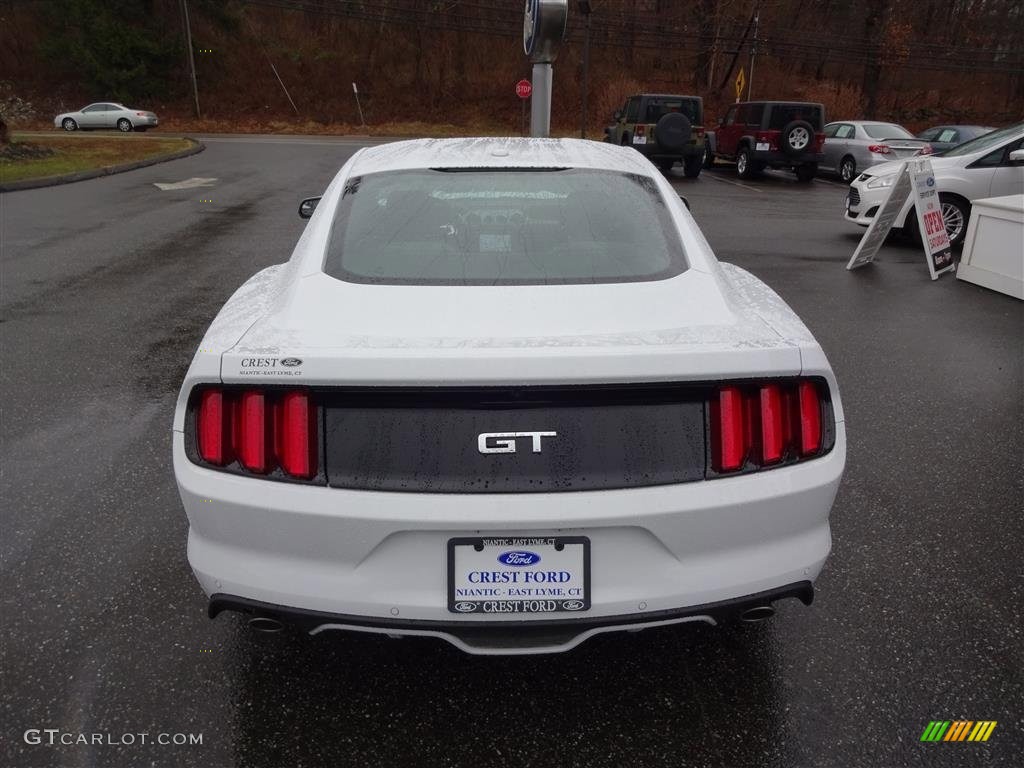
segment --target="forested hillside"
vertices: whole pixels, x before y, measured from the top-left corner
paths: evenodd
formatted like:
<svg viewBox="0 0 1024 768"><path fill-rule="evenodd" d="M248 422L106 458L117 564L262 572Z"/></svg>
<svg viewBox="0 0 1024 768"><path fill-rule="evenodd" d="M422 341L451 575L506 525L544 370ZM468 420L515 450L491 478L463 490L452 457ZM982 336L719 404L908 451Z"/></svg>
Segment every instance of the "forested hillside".
<svg viewBox="0 0 1024 768"><path fill-rule="evenodd" d="M804 98L826 102L831 117L873 116L901 121L912 127L944 120L998 124L1020 120L1024 111L1024 2L1008 0L593 0L588 127L596 133L625 94L645 89L702 94L711 118L733 99L736 71L742 67L754 98ZM512 86L531 71L521 49L523 2L509 0L188 0L202 117L232 123L358 124L352 82L358 82L368 123L416 122L518 131L521 107ZM1 0L0 11L0 75L7 112L21 110L12 120L44 119L57 110L97 99L118 99L183 118L192 114L181 0ZM579 124L584 20L572 0L566 41L555 65L554 125L566 131Z"/></svg>

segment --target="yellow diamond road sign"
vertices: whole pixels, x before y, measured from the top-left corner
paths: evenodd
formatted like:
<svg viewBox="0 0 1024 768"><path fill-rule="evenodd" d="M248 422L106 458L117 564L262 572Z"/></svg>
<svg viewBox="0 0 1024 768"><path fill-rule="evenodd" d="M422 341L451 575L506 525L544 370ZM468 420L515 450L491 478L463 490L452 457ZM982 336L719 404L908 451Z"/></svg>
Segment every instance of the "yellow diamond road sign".
<svg viewBox="0 0 1024 768"><path fill-rule="evenodd" d="M737 102L741 99L743 90L746 84L746 81L744 69L741 68L738 72L737 76L735 80L736 100Z"/></svg>

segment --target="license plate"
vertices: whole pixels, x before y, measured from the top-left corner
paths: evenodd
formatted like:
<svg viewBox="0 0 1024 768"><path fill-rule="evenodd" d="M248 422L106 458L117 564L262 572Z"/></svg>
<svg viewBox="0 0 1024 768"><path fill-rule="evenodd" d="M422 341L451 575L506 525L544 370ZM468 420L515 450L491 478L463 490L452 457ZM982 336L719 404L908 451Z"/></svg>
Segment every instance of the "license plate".
<svg viewBox="0 0 1024 768"><path fill-rule="evenodd" d="M506 536L453 538L448 541L448 610L453 613L518 614L538 614L587 611L590 607L590 542L587 537L575 536L535 537Z"/></svg>
<svg viewBox="0 0 1024 768"><path fill-rule="evenodd" d="M756 145L756 151L765 151L769 150L770 144L766 142L757 142Z"/></svg>
<svg viewBox="0 0 1024 768"><path fill-rule="evenodd" d="M646 136L633 136L632 143L636 145L642 145L646 144Z"/></svg>

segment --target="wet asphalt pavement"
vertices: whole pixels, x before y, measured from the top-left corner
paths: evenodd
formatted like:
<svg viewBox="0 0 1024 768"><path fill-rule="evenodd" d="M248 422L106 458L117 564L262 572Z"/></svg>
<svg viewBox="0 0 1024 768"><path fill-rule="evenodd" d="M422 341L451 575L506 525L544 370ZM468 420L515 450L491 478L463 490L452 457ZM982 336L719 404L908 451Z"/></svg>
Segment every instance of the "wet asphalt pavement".
<svg viewBox="0 0 1024 768"><path fill-rule="evenodd" d="M721 168L692 181L672 174L719 257L746 267L773 286L802 316L830 356L843 393L849 441L847 472L833 512L834 548L810 609L788 600L765 625L716 628L700 625L598 637L564 656L471 658L440 642L341 635L256 637L233 615L211 621L185 558L186 523L170 471L170 424L178 386L203 331L223 302L254 271L287 258L304 225L294 212L300 198L320 192L359 140L219 137L198 156L121 175L63 186L0 195L0 341L2 345L2 539L2 762L12 766L464 766L903 766L1020 765L1024 736L1024 395L1024 304L945 275L932 284L922 254L895 243L885 247L880 263L852 274L843 270L860 233L840 219L845 189L824 180L802 186L781 172L738 185L733 170ZM930 719L998 720L988 743L922 744L918 739ZM152 184L215 177L211 187L161 192ZM163 734L201 734L201 745L153 744ZM56 745L26 743L28 729L58 729ZM97 733L103 744L59 744Z"/></svg>

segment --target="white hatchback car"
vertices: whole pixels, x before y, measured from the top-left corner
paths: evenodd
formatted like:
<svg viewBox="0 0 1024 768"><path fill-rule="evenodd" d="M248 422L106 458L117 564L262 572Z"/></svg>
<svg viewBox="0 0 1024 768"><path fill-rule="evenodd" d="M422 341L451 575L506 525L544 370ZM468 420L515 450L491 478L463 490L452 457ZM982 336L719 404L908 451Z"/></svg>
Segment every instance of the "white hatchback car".
<svg viewBox="0 0 1024 768"><path fill-rule="evenodd" d="M966 234L972 200L1024 193L1024 156L1019 154L1024 144L1024 124L1018 124L983 135L949 150L930 156L950 243L961 244ZM872 167L853 181L848 194L845 219L867 228L887 197L902 162L893 161ZM913 208L913 199L910 195L892 225L912 237L920 237L915 217L906 218Z"/></svg>
<svg viewBox="0 0 1024 768"><path fill-rule="evenodd" d="M335 629L441 638L470 653L531 653L567 650L596 633L697 621L767 618L776 600L795 596L807 604L830 547L829 514L845 464L845 427L835 377L818 343L791 309L769 288L744 270L717 261L679 196L653 165L629 148L577 140L483 138L407 141L362 149L348 161L329 185L288 262L256 273L225 305L203 338L182 386L173 426L173 465L189 523L188 556L214 616L226 609L242 611L258 629L292 624L313 633Z"/></svg>

